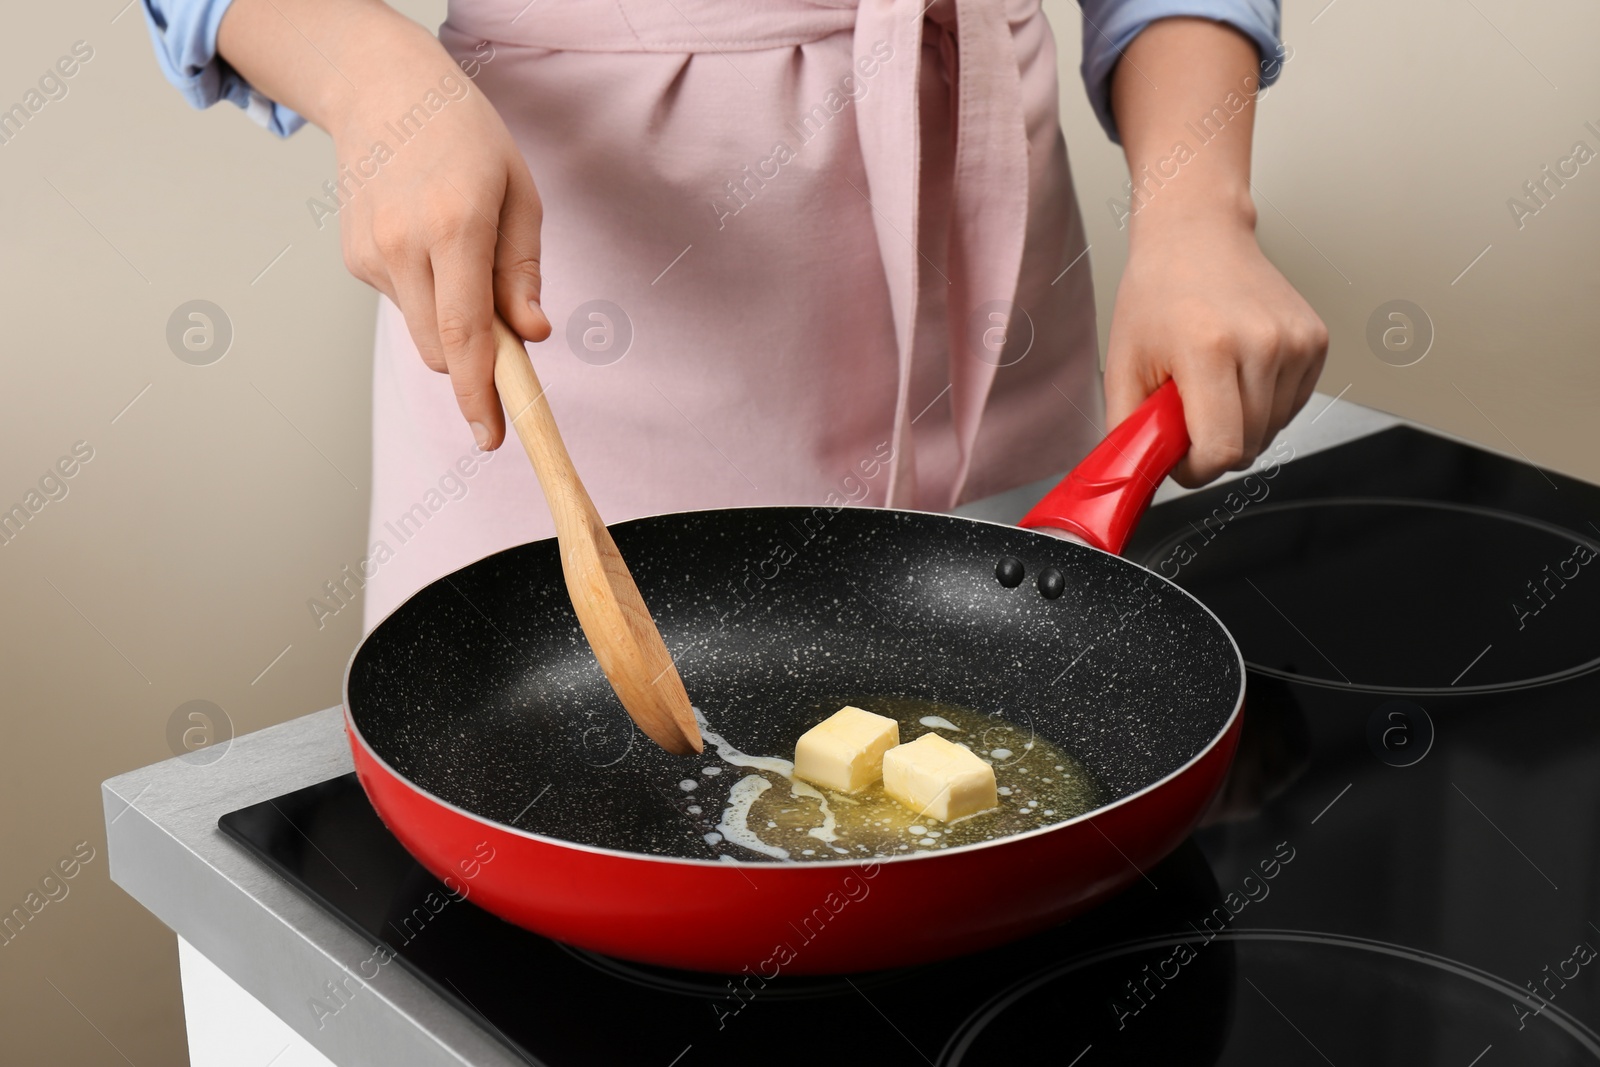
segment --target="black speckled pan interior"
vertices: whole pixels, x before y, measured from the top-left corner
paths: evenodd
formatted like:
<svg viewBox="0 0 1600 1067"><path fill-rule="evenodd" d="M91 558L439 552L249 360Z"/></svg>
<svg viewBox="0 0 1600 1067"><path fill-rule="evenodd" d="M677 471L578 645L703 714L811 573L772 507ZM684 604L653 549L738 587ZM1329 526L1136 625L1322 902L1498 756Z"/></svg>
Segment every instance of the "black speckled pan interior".
<svg viewBox="0 0 1600 1067"><path fill-rule="evenodd" d="M1181 767L1211 743L1234 711L1243 681L1238 651L1217 618L1180 588L1121 558L1023 529L942 515L869 508L764 507L666 514L621 523L611 528L696 704L713 730L746 754L792 758L796 738L842 704L876 693L961 704L1028 727L1083 761L1111 801L1138 791ZM609 849L695 859L765 859L732 845L706 843L720 813L719 798L678 789L707 760L666 754L634 729L591 654L568 600L554 539L500 551L422 589L379 625L361 646L348 669L347 700L354 723L378 756L422 789L480 816L562 840ZM996 561L1009 554L1024 561L1027 578L1011 589L996 581ZM1050 565L1065 573L1066 591L1056 599L1042 597L1035 580Z"/></svg>

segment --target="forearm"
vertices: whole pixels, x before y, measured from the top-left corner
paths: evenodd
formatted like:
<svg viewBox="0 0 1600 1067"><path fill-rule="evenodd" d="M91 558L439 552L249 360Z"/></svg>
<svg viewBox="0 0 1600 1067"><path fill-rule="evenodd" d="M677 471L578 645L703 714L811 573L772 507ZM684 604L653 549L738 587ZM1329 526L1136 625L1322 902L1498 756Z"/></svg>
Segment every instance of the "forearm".
<svg viewBox="0 0 1600 1067"><path fill-rule="evenodd" d="M1116 68L1111 87L1112 104L1133 184L1128 201L1130 244L1137 247L1147 234L1165 233L1176 227L1225 225L1252 229L1256 218L1249 183L1255 99L1260 77L1256 46L1236 30L1209 20L1183 17L1155 21L1134 39Z"/></svg>
<svg viewBox="0 0 1600 1067"><path fill-rule="evenodd" d="M428 31L378 0L233 0L218 28L217 52L261 93L288 106L325 130L333 130L362 94L380 92L391 81L431 75L434 67L444 69L452 65L448 55Z"/></svg>
<svg viewBox="0 0 1600 1067"><path fill-rule="evenodd" d="M1114 425L1167 378L1177 381L1192 446L1173 475L1185 486L1201 485L1226 470L1245 469L1305 402L1317 380L1327 346L1327 330L1311 308L1264 256L1255 238L1250 163L1254 107L1262 72L1253 40L1220 23L1190 18L1156 20L1132 40L1111 78L1111 106L1134 180L1128 204L1129 256L1118 289L1106 360L1107 416Z"/></svg>

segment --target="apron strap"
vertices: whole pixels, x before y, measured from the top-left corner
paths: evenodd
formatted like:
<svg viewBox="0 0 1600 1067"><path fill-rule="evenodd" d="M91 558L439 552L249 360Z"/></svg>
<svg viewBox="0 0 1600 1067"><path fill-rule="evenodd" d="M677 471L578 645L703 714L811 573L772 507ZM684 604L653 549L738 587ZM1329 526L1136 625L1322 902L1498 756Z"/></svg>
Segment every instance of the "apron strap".
<svg viewBox="0 0 1600 1067"><path fill-rule="evenodd" d="M948 508L957 504L966 481L985 404L1000 362L1017 287L1027 226L1029 161L1018 63L1004 0L861 0L852 44L857 63L870 62L874 47L893 46L893 58L882 65L890 84L858 102L858 126L873 205L876 236L888 280L898 348L899 372L894 431L895 450L886 497L887 506ZM953 177L947 298L952 423L958 444L959 465L947 500L918 501L915 438L909 395L913 367L928 355L918 351L916 328L922 261L918 243L922 160L918 101L924 32L938 34L940 53L952 86L957 127Z"/></svg>

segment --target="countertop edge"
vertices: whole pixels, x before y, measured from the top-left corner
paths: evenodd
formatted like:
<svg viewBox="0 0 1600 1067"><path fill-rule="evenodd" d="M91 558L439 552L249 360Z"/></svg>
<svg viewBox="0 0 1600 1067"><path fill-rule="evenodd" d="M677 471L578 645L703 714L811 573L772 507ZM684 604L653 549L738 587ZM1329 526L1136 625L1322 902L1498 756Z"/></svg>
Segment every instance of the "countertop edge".
<svg viewBox="0 0 1600 1067"><path fill-rule="evenodd" d="M368 980L362 968L376 948L223 836L215 821L227 812L352 770L340 709L335 706L234 739L221 757L205 766L176 757L102 782L111 879L331 1060L342 1065L522 1067L527 1063L397 965L384 965ZM313 997L335 1010L319 1018ZM343 986L346 992L336 997L329 983Z"/></svg>

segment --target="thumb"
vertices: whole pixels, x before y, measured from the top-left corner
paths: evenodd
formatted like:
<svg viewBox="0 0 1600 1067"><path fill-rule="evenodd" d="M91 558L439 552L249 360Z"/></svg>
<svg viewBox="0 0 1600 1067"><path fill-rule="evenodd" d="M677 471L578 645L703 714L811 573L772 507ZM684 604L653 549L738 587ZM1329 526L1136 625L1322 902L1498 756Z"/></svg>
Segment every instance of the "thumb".
<svg viewBox="0 0 1600 1067"><path fill-rule="evenodd" d="M1118 343L1114 336L1108 348L1104 378L1106 431L1108 432L1129 416L1166 378L1162 373L1136 354Z"/></svg>
<svg viewBox="0 0 1600 1067"><path fill-rule="evenodd" d="M513 164L500 214L498 234L494 258L494 293L496 307L515 332L528 341L542 341L551 334L551 326L540 305L542 282L540 259L540 229L542 222L542 206L530 174L519 159Z"/></svg>

